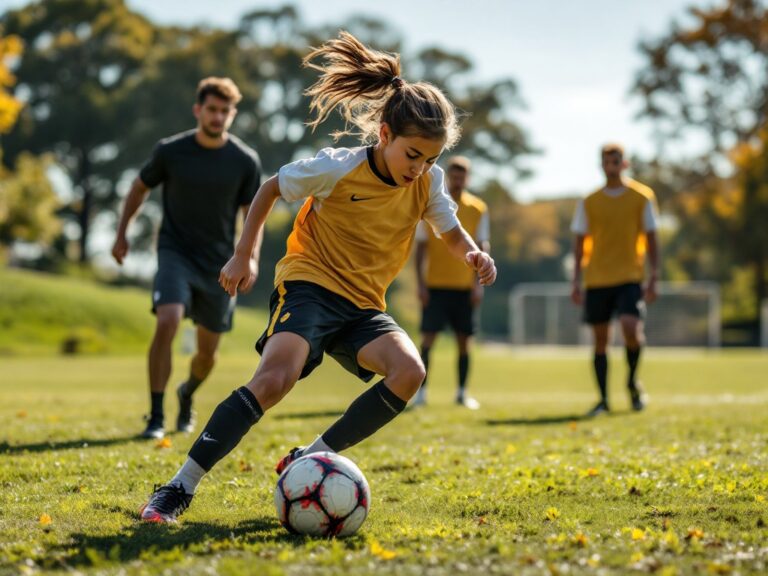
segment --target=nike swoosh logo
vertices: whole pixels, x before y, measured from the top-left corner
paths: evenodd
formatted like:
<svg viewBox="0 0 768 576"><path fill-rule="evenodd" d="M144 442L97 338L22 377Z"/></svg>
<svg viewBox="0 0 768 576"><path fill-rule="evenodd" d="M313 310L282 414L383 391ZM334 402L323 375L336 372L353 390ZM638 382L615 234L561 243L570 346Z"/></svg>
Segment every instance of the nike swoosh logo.
<svg viewBox="0 0 768 576"><path fill-rule="evenodd" d="M201 440L205 442L218 442L216 439L211 436L208 432L204 432L201 437Z"/></svg>
<svg viewBox="0 0 768 576"><path fill-rule="evenodd" d="M363 201L373 199L372 197L357 197L356 193L351 196L351 201L355 202L359 201Z"/></svg>

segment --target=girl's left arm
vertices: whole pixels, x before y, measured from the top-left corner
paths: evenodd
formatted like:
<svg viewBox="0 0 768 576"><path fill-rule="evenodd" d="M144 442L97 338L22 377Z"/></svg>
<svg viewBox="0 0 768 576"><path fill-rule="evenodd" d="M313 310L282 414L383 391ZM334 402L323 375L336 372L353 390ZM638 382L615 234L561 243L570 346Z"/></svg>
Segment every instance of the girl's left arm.
<svg viewBox="0 0 768 576"><path fill-rule="evenodd" d="M494 261L489 255L481 250L469 234L459 224L450 230L441 234L441 237L453 255L462 260L476 272L479 282L483 286L491 286L495 281L497 273Z"/></svg>

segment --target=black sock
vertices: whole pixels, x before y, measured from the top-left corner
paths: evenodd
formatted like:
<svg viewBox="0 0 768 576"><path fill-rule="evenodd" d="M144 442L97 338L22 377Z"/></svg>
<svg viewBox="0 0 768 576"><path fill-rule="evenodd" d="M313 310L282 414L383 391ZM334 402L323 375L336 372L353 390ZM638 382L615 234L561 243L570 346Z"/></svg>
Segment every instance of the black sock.
<svg viewBox="0 0 768 576"><path fill-rule="evenodd" d="M343 416L328 429L322 436L323 441L333 450L338 452L354 445L375 433L379 429L392 420L406 407L407 402L401 399L388 389L382 380L370 388L352 402Z"/></svg>
<svg viewBox="0 0 768 576"><path fill-rule="evenodd" d="M466 382L469 370L469 358L468 354L460 354L458 358L458 370L459 382L458 380L459 387L462 391L466 386Z"/></svg>
<svg viewBox="0 0 768 576"><path fill-rule="evenodd" d="M164 392L151 392L151 417L156 418L162 420L164 416L163 402L164 396Z"/></svg>
<svg viewBox="0 0 768 576"><path fill-rule="evenodd" d="M230 396L218 405L202 432L190 450L188 455L206 471L210 471L214 465L232 450L249 430L263 415L263 411L254 395L244 386L232 392Z"/></svg>
<svg viewBox="0 0 768 576"><path fill-rule="evenodd" d="M608 363L606 353L600 354L595 353L594 358L594 366L595 374L602 402L607 403L607 375Z"/></svg>
<svg viewBox="0 0 768 576"><path fill-rule="evenodd" d="M629 370L628 377L628 386L631 390L636 388L635 378L636 372L639 362L642 346L635 349L631 349L627 346L626 351L626 357Z"/></svg>
<svg viewBox="0 0 768 576"><path fill-rule="evenodd" d="M189 377L186 382L183 383L181 387L181 393L185 398L190 398L199 387L205 379L200 379L190 373Z"/></svg>
<svg viewBox="0 0 768 576"><path fill-rule="evenodd" d="M422 387L426 387L427 381L427 374L429 362L429 356L431 348L426 346L422 346L421 351L421 357L425 370L425 376L424 380L421 385Z"/></svg>

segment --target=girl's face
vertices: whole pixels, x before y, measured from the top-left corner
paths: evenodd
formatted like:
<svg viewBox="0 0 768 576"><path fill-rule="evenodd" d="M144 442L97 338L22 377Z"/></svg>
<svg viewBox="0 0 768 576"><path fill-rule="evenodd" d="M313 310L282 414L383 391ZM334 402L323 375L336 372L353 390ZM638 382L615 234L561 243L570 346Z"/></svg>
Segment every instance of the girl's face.
<svg viewBox="0 0 768 576"><path fill-rule="evenodd" d="M429 170L439 157L445 144L445 139L430 139L417 136L394 136L385 122L381 127L379 148L384 166L376 166L382 171L384 175L392 178L398 186L408 186L423 173Z"/></svg>

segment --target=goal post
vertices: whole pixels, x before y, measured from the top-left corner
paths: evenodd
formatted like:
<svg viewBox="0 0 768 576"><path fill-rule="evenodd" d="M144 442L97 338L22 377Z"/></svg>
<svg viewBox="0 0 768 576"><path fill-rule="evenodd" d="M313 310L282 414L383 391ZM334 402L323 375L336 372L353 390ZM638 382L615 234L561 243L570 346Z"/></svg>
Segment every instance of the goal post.
<svg viewBox="0 0 768 576"><path fill-rule="evenodd" d="M650 346L720 347L721 317L720 287L710 282L671 283L663 282L657 285L658 298L648 309L645 322L646 338ZM583 345L591 342L591 330L582 321L582 306L575 306L570 299L571 288L569 283L523 283L516 286L509 294L509 323L512 342L517 345L551 345L556 346ZM610 342L616 344L621 342L620 330L613 328Z"/></svg>

